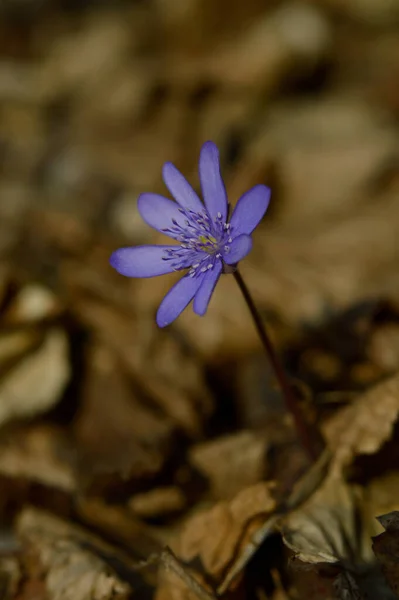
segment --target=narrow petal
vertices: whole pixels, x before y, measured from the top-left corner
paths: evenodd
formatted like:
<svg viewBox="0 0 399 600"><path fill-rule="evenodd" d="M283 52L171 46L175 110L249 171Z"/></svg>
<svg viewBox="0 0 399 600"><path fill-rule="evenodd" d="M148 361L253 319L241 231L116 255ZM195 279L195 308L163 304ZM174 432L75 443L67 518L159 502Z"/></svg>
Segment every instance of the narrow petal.
<svg viewBox="0 0 399 600"><path fill-rule="evenodd" d="M158 245L145 245L147 246L126 247L118 249L110 256L110 265L114 268L121 274L128 277L149 277L156 276L172 272L171 261L163 260L166 250L170 248L174 248L174 246Z"/></svg>
<svg viewBox="0 0 399 600"><path fill-rule="evenodd" d="M146 223L155 229L165 234L175 238L179 233L165 230L174 227L173 219L184 228L186 218L179 210L178 204L160 195L153 193L142 193L138 199L138 209L141 216Z"/></svg>
<svg viewBox="0 0 399 600"><path fill-rule="evenodd" d="M235 235L246 234L251 234L263 217L268 207L271 194L271 190L267 186L259 184L252 188L243 195L238 201L230 220L231 227Z"/></svg>
<svg viewBox="0 0 399 600"><path fill-rule="evenodd" d="M235 264L242 260L250 251L252 248L252 240L250 236L246 234L243 234L233 239L232 243L228 244L225 248L223 252L223 259L225 263L230 264Z"/></svg>
<svg viewBox="0 0 399 600"><path fill-rule="evenodd" d="M197 194L185 178L172 163L168 162L164 164L162 172L164 182L172 195L181 206L189 210L196 212L204 212L204 206Z"/></svg>
<svg viewBox="0 0 399 600"><path fill-rule="evenodd" d="M209 141L202 146L199 162L199 174L202 191L206 207L210 216L214 219L220 214L224 223L226 221L227 213L227 196L224 183L220 173L219 154L218 148L213 142Z"/></svg>
<svg viewBox="0 0 399 600"><path fill-rule="evenodd" d="M222 271L222 263L219 259L212 269L207 271L205 275L204 279L200 287L195 296L193 305L193 309L196 314L203 316L206 312L210 299L218 281Z"/></svg>
<svg viewBox="0 0 399 600"><path fill-rule="evenodd" d="M173 286L164 298L157 312L156 321L159 327L164 327L170 324L177 318L190 302L193 298L201 284L203 280L204 276L192 277L185 275Z"/></svg>

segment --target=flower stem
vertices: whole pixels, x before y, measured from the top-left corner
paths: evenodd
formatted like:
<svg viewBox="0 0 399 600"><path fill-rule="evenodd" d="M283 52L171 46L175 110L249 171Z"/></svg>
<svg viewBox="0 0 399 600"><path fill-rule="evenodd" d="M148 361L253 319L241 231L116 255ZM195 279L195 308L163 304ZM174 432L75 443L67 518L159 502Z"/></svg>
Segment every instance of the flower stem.
<svg viewBox="0 0 399 600"><path fill-rule="evenodd" d="M279 384L287 409L292 415L298 436L304 449L312 460L317 459L318 453L313 442L309 427L305 420L299 405L293 393L285 372L263 323L252 297L240 273L237 269L233 274L247 304L269 361L275 373L276 378Z"/></svg>

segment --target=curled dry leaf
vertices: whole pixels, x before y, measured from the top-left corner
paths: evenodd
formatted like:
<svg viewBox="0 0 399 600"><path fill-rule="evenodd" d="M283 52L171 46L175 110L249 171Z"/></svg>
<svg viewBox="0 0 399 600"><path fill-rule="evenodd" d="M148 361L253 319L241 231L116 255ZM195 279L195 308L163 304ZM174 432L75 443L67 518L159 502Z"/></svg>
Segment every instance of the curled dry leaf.
<svg viewBox="0 0 399 600"><path fill-rule="evenodd" d="M372 516L378 506L386 503L388 491L387 486L393 483L391 479L384 478L373 486L373 491L350 485L337 475L331 473L318 491L301 507L286 517L283 530L283 541L294 553L296 558L306 565L311 566L313 585L316 580L327 585L333 580L335 592L340 600L353 600L371 598L382 600L392 600L392 595L375 564L371 546L371 538L377 531L375 520ZM325 600L325 595L316 596L317 600ZM390 502L391 507L395 502L391 495ZM330 564L334 570L325 567Z"/></svg>
<svg viewBox="0 0 399 600"><path fill-rule="evenodd" d="M355 552L359 554L360 549L347 546L350 539L355 545L357 542L354 495L356 491L351 488L341 479L330 476L319 490L300 508L287 516L284 527L283 538L286 545L292 549L300 560L307 563L337 563L353 556Z"/></svg>
<svg viewBox="0 0 399 600"><path fill-rule="evenodd" d="M225 501L218 503L211 508L203 510L189 518L176 541L172 545L178 557L185 563L189 563L199 557L207 576L215 580L219 580L228 565L246 544L254 531L259 527L266 515L271 513L277 505L271 494L272 484L263 482L244 489L229 502ZM176 578L170 579L166 572L161 582L157 598L179 598L172 590L176 583ZM181 595L186 600L189 596Z"/></svg>
<svg viewBox="0 0 399 600"><path fill-rule="evenodd" d="M351 463L354 457L363 454L375 454L391 436L399 413L399 374L397 374L372 388L357 398L352 404L336 413L324 426L324 433L327 441L333 452L332 470L336 473L340 472Z"/></svg>
<svg viewBox="0 0 399 600"><path fill-rule="evenodd" d="M399 487L399 476L395 473L371 480L366 488L350 484L338 475L331 472L316 492L304 503L286 517L284 521L284 540L297 554L298 558L309 563L328 562L332 563L347 560L369 562L374 558L371 551L370 538L379 531L373 516L384 507L389 510L398 505L397 494ZM348 547L348 540L352 543Z"/></svg>
<svg viewBox="0 0 399 600"><path fill-rule="evenodd" d="M85 537L79 529L43 512L30 509L25 509L20 516L17 525L18 534L21 540L27 573L29 578L43 580L47 597L52 600L123 600L130 594L130 587L119 579L111 569L99 558L84 548Z"/></svg>
<svg viewBox="0 0 399 600"><path fill-rule="evenodd" d="M237 556L236 560L231 564L226 572L223 580L218 587L218 594L222 595L229 589L232 583L240 574L262 544L270 535L276 531L278 525L282 520L286 514L290 514L293 510L304 503L309 498L325 479L330 462L330 453L327 448L317 460L293 486L288 496L285 495L275 511L270 514L252 534Z"/></svg>

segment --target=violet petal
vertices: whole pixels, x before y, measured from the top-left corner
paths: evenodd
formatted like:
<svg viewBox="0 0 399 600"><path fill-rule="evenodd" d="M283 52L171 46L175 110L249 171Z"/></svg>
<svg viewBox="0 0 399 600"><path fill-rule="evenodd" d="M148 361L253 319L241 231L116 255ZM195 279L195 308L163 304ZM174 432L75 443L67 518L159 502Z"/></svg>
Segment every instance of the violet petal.
<svg viewBox="0 0 399 600"><path fill-rule="evenodd" d="M204 276L192 277L185 275L170 289L159 306L156 317L156 321L159 327L165 327L174 321L188 305L195 295L203 280Z"/></svg>
<svg viewBox="0 0 399 600"><path fill-rule="evenodd" d="M164 182L172 195L181 206L189 210L199 213L204 212L204 206L197 194L185 178L173 164L169 162L164 164L162 172Z"/></svg>
<svg viewBox="0 0 399 600"><path fill-rule="evenodd" d="M173 219L186 230L185 222L187 218L179 210L178 204L158 194L152 193L142 193L138 199L138 209L142 218L148 225L161 232L174 238L178 236L179 232L164 231L175 226Z"/></svg>
<svg viewBox="0 0 399 600"><path fill-rule="evenodd" d="M237 203L230 220L230 224L234 235L247 234L251 234L263 217L268 207L272 190L266 186L260 184L255 186L241 196Z"/></svg>
<svg viewBox="0 0 399 600"><path fill-rule="evenodd" d="M207 271L205 275L204 279L200 287L195 296L193 305L193 309L196 314L203 316L206 312L212 295L222 271L222 262L218 259L213 268Z"/></svg>
<svg viewBox="0 0 399 600"><path fill-rule="evenodd" d="M252 248L252 239L248 234L243 234L233 239L231 243L226 245L222 251L223 259L225 263L230 264L235 264L242 260L250 251Z"/></svg>
<svg viewBox="0 0 399 600"><path fill-rule="evenodd" d="M213 142L209 141L202 145L199 162L199 174L202 192L206 207L210 216L214 219L220 214L222 222L225 222L227 217L227 196L224 183L220 173L219 152L217 147Z"/></svg>
<svg viewBox="0 0 399 600"><path fill-rule="evenodd" d="M110 265L114 268L121 274L128 277L141 277L145 278L169 273L173 271L171 264L174 261L162 260L165 256L165 250L176 247L175 246L159 245L144 245L146 246L125 247L119 249L112 253L110 260Z"/></svg>

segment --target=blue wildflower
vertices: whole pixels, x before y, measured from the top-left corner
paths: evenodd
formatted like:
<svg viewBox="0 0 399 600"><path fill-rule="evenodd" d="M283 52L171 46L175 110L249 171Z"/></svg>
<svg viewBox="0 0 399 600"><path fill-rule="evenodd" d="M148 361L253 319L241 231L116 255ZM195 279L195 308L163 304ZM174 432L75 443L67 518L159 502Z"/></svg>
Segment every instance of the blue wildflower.
<svg viewBox="0 0 399 600"><path fill-rule="evenodd" d="M199 315L204 315L220 275L230 264L234 268L252 249L252 240L250 235L265 214L270 198L270 189L263 185L254 186L240 198L229 221L227 196L220 170L218 149L213 142L208 141L202 146L199 162L199 175L205 206L191 186L171 162L163 166L163 180L176 202L154 193L144 193L139 196L138 209L143 219L147 224L177 241L178 245L152 245L121 248L115 251L110 258L110 263L120 274L130 277L152 277L176 271L187 270L186 274L172 287L163 300L157 312L156 322L161 328L173 322L192 300L194 312Z"/></svg>

